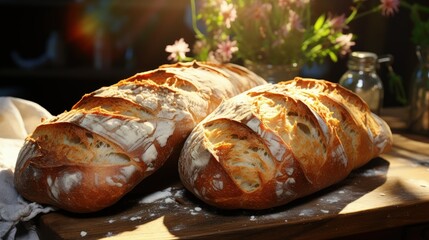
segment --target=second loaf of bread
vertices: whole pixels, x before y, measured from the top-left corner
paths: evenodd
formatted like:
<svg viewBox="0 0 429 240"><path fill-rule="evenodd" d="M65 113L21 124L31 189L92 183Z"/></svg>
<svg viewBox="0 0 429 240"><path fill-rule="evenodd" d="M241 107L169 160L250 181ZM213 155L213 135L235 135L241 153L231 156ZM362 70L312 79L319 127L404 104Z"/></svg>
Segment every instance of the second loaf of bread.
<svg viewBox="0 0 429 240"><path fill-rule="evenodd" d="M318 191L340 181L349 175L351 171L365 164L375 157L389 150L392 144L392 135L389 127L383 120L371 112L365 102L351 92L336 84L327 81L297 78L280 84L259 86L230 99L222 104L193 130L186 142L179 160L179 174L185 187L206 203L217 207L229 209L264 209L281 205Z"/></svg>

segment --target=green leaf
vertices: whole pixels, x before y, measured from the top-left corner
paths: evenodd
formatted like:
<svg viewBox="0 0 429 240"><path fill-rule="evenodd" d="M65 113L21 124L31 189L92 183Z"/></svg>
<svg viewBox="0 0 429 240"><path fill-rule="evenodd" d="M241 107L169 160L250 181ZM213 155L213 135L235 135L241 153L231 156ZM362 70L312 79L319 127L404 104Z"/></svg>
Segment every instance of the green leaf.
<svg viewBox="0 0 429 240"><path fill-rule="evenodd" d="M316 53L315 54L321 50L322 50L322 46L323 45L319 44L315 46L310 50L312 53Z"/></svg>
<svg viewBox="0 0 429 240"><path fill-rule="evenodd" d="M325 16L323 13L316 21L314 25L314 28L315 32L319 30L320 30L323 25L325 21Z"/></svg>
<svg viewBox="0 0 429 240"><path fill-rule="evenodd" d="M338 61L338 57L337 56L333 51L329 51L328 53L330 58L333 62L337 62Z"/></svg>

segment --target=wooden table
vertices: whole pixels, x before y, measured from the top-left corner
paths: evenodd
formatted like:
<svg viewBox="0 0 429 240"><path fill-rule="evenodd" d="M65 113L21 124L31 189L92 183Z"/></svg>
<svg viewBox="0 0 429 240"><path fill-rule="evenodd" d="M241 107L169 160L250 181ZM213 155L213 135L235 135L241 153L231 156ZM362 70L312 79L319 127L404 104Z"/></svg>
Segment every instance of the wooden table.
<svg viewBox="0 0 429 240"><path fill-rule="evenodd" d="M429 138L403 133L394 133L394 150L373 160L363 167L355 171L344 181L320 192L285 206L263 211L223 211L207 206L184 190L173 168L166 167L147 179L132 192L111 208L92 214L72 214L60 211L42 215L37 219L38 229L41 239L164 239L197 238L208 239L331 239L386 229L383 234L395 235L401 228L421 223L425 223L418 233L407 233L407 239L427 239L425 238L414 238L413 234L429 236L429 202ZM365 240L375 235L367 234Z"/></svg>

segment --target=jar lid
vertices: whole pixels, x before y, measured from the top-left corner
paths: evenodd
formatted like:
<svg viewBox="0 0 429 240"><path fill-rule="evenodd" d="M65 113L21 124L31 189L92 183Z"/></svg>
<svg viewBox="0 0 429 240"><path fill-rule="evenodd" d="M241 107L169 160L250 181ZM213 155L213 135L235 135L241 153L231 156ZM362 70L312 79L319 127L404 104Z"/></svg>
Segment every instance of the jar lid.
<svg viewBox="0 0 429 240"><path fill-rule="evenodd" d="M357 67L366 69L369 68L373 68L376 66L378 57L375 53L370 52L366 52L356 51L357 52L352 52L349 58L349 59L348 63L349 67Z"/></svg>

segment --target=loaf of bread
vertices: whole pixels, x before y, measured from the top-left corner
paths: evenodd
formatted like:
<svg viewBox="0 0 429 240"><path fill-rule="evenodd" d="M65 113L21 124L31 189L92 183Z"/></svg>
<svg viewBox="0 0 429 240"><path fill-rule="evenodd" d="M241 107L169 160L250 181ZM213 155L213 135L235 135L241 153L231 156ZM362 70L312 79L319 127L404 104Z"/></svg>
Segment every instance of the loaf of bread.
<svg viewBox="0 0 429 240"><path fill-rule="evenodd" d="M211 112L223 101L255 86L267 83L262 78L242 67L232 64L219 65L206 63L193 62L164 65L154 70L137 74L110 86L104 87L85 95L70 110L42 122L26 140L19 154L15 170L15 186L19 193L28 200L51 205L73 212L94 212L114 204L145 178L161 167L174 151L179 152L187 136L195 126L199 122Z"/></svg>
<svg viewBox="0 0 429 240"><path fill-rule="evenodd" d="M207 204L226 209L265 209L286 204L339 182L348 176L352 170L358 168L377 156L389 150L392 145L392 135L389 127L382 119L371 112L365 102L353 93L337 84L322 80L296 78L277 84L271 84L259 86L236 96L224 102L205 119L196 126L186 141L179 159L179 172L182 182L187 189Z"/></svg>

